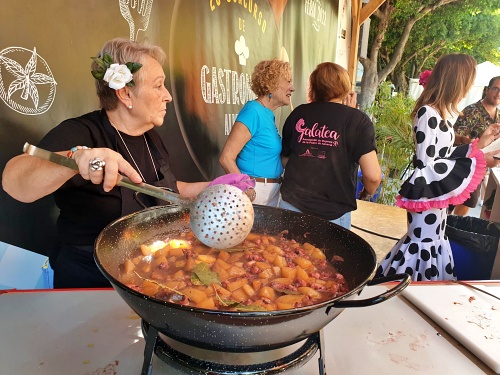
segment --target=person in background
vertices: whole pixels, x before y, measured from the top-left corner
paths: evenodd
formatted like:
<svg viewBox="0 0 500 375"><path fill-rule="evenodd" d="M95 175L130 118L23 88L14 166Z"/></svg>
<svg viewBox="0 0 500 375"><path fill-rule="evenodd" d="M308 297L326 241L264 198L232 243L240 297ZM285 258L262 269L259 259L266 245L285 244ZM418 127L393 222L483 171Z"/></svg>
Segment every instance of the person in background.
<svg viewBox="0 0 500 375"><path fill-rule="evenodd" d="M257 196L253 203L277 207L279 199L279 191L283 169L280 158L281 148L281 137L277 128L273 111L282 106L291 105L291 96L294 91L291 68L289 63L277 59L260 61L255 67L251 77L251 89L257 96L256 100L248 101L240 111L222 150L219 161L226 173L241 173L249 175L257 181L255 189Z"/></svg>
<svg viewBox="0 0 500 375"><path fill-rule="evenodd" d="M377 272L377 276L408 273L414 281L425 281L448 280L455 278L453 255L445 232L447 220L447 209L450 204L462 204L481 182L487 166L491 167L499 163L493 157L492 153L484 153L480 150L499 136L500 125L492 125L484 131L482 137L468 145L454 146L455 134L449 120L459 112L457 105L466 95L474 81L476 73L476 62L471 56L463 54L449 54L440 58L436 64L421 95L418 99L412 112L415 147L415 159L414 170L410 176L403 184L396 199L396 205L407 210L408 231L380 263Z"/></svg>
<svg viewBox="0 0 500 375"><path fill-rule="evenodd" d="M98 269L93 258L93 249L95 240L104 227L116 219L157 203L145 197L138 198L133 191L116 185L121 173L135 183L147 183L170 189L186 197L196 197L210 182L189 183L176 180L170 168L169 154L155 129L163 124L167 105L173 99L164 84L165 76L162 66L165 60L165 53L160 47L118 38L106 42L91 65L101 109L78 117L66 120L51 130L39 143L39 147L74 159L78 166L78 172L60 165L25 154L14 157L7 163L3 172L2 183L4 190L15 199L28 203L53 193L56 204L60 210L57 222L58 246L57 255L49 259L54 272L54 288L77 288L108 287L112 286ZM233 184L244 191L253 185L245 175L233 179ZM229 180L227 175L215 180L210 184L220 183L220 179Z"/></svg>
<svg viewBox="0 0 500 375"><path fill-rule="evenodd" d="M455 144L469 144L475 137L480 137L488 126L495 123L500 123L500 114L498 107L500 104L500 76L492 78L489 82L488 86L484 89L483 98L477 102L465 107L455 123L454 128L456 135ZM482 183L471 195L464 203L451 208L450 213L457 215L464 216L468 214L470 208L475 208L480 197L481 187L485 188L485 183L487 180L487 173Z"/></svg>
<svg viewBox="0 0 500 375"><path fill-rule="evenodd" d="M310 214L331 221L350 230L351 212L357 208L356 191L358 165L362 172L364 189L361 193L361 198L374 194L381 181L381 171L376 152L374 126L368 117L356 108L356 96L351 90L351 84L348 72L338 64L327 62L318 65L309 77L309 102L295 108L286 120L283 128L282 159L285 170L283 182L280 190L282 198L278 207Z"/></svg>

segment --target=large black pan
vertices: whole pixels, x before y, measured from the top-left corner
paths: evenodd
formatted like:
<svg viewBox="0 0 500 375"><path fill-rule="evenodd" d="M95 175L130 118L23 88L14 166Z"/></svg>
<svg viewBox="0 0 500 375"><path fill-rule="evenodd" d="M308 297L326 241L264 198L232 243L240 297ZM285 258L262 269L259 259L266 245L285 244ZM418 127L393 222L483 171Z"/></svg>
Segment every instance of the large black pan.
<svg viewBox="0 0 500 375"><path fill-rule="evenodd" d="M103 230L96 241L95 250L95 259L99 268L130 307L145 321L167 336L184 343L207 349L230 351L254 351L275 349L295 343L320 330L346 308L369 306L384 301L402 291L410 282L410 277L405 274L373 279L377 265L375 253L369 244L355 234L327 221L295 212L256 205L253 232L274 235L286 230L289 238L302 242L306 241L324 250L329 260L335 255L342 257L345 261L334 264L347 280L351 291L343 296L316 305L288 310L265 312L227 312L187 307L155 299L134 291L117 280L120 266L140 245L156 238L163 239L168 235L189 229L188 212L176 206L166 206L147 209L116 220ZM368 283L372 285L395 280L403 280L397 286L378 296L361 300L353 300Z"/></svg>

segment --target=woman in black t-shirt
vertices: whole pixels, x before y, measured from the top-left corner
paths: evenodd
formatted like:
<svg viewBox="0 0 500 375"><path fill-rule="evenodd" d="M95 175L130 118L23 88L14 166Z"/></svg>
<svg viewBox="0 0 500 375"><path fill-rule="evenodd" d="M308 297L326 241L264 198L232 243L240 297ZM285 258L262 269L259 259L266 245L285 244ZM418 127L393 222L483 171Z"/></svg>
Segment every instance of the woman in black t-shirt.
<svg viewBox="0 0 500 375"><path fill-rule="evenodd" d="M298 106L289 116L284 124L282 146L282 161L285 168L284 180L281 189L282 200L279 207L314 215L350 229L350 212L356 209L356 177L359 164L363 175L364 194L374 194L381 181L381 170L377 159L373 124L365 114L355 108L355 94L351 92L351 85L348 71L336 64L327 62L318 65L311 75L309 81L309 97L310 103Z"/></svg>
<svg viewBox="0 0 500 375"><path fill-rule="evenodd" d="M109 287L109 283L97 268L93 258L94 241L103 228L116 218L143 209L131 190L116 186L120 174L126 176L134 183L144 182L171 189L185 197L195 198L210 182L189 183L177 181L170 168L169 155L155 128L163 125L167 104L173 100L164 83L166 78L162 66L165 60L165 52L159 47L117 38L105 43L98 55L93 60L91 67L92 74L96 80L96 88L102 110L64 121L48 133L37 146L73 158L79 167L78 172L56 164L24 154L15 157L8 162L4 170L2 182L4 190L15 199L24 202L32 202L53 192L60 214L57 222L58 246L56 257L51 257L50 263L54 271L54 287L62 288ZM240 179L232 184L247 191L252 182L242 181L249 176L241 175ZM142 202L149 206L157 202Z"/></svg>

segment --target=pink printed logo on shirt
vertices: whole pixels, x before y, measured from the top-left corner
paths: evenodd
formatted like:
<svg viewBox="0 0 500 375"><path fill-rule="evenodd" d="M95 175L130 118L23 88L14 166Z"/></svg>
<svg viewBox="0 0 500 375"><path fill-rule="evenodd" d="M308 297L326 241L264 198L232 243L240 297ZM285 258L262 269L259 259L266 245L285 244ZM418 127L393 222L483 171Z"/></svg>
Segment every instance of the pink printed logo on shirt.
<svg viewBox="0 0 500 375"><path fill-rule="evenodd" d="M334 147L338 146L338 140L340 136L337 132L333 130L329 130L326 124L320 127L317 122L311 128L305 127L305 122L302 118L297 121L295 129L299 134L298 143Z"/></svg>

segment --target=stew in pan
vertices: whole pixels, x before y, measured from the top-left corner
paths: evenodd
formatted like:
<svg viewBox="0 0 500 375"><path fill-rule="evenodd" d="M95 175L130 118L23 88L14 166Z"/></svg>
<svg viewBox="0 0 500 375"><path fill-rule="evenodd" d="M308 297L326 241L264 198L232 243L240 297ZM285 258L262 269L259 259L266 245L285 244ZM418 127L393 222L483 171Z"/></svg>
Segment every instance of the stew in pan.
<svg viewBox="0 0 500 375"><path fill-rule="evenodd" d="M252 233L237 247L219 251L201 244L190 230L174 238L170 237L143 244L121 266L119 281L139 292L158 299L187 306L209 309L232 311L263 311L284 310L313 305L338 297L349 291L346 280L327 259L323 251L307 242L303 243L284 238L281 233L277 235L268 235ZM340 257L336 257L330 261L338 263L344 260Z"/></svg>

